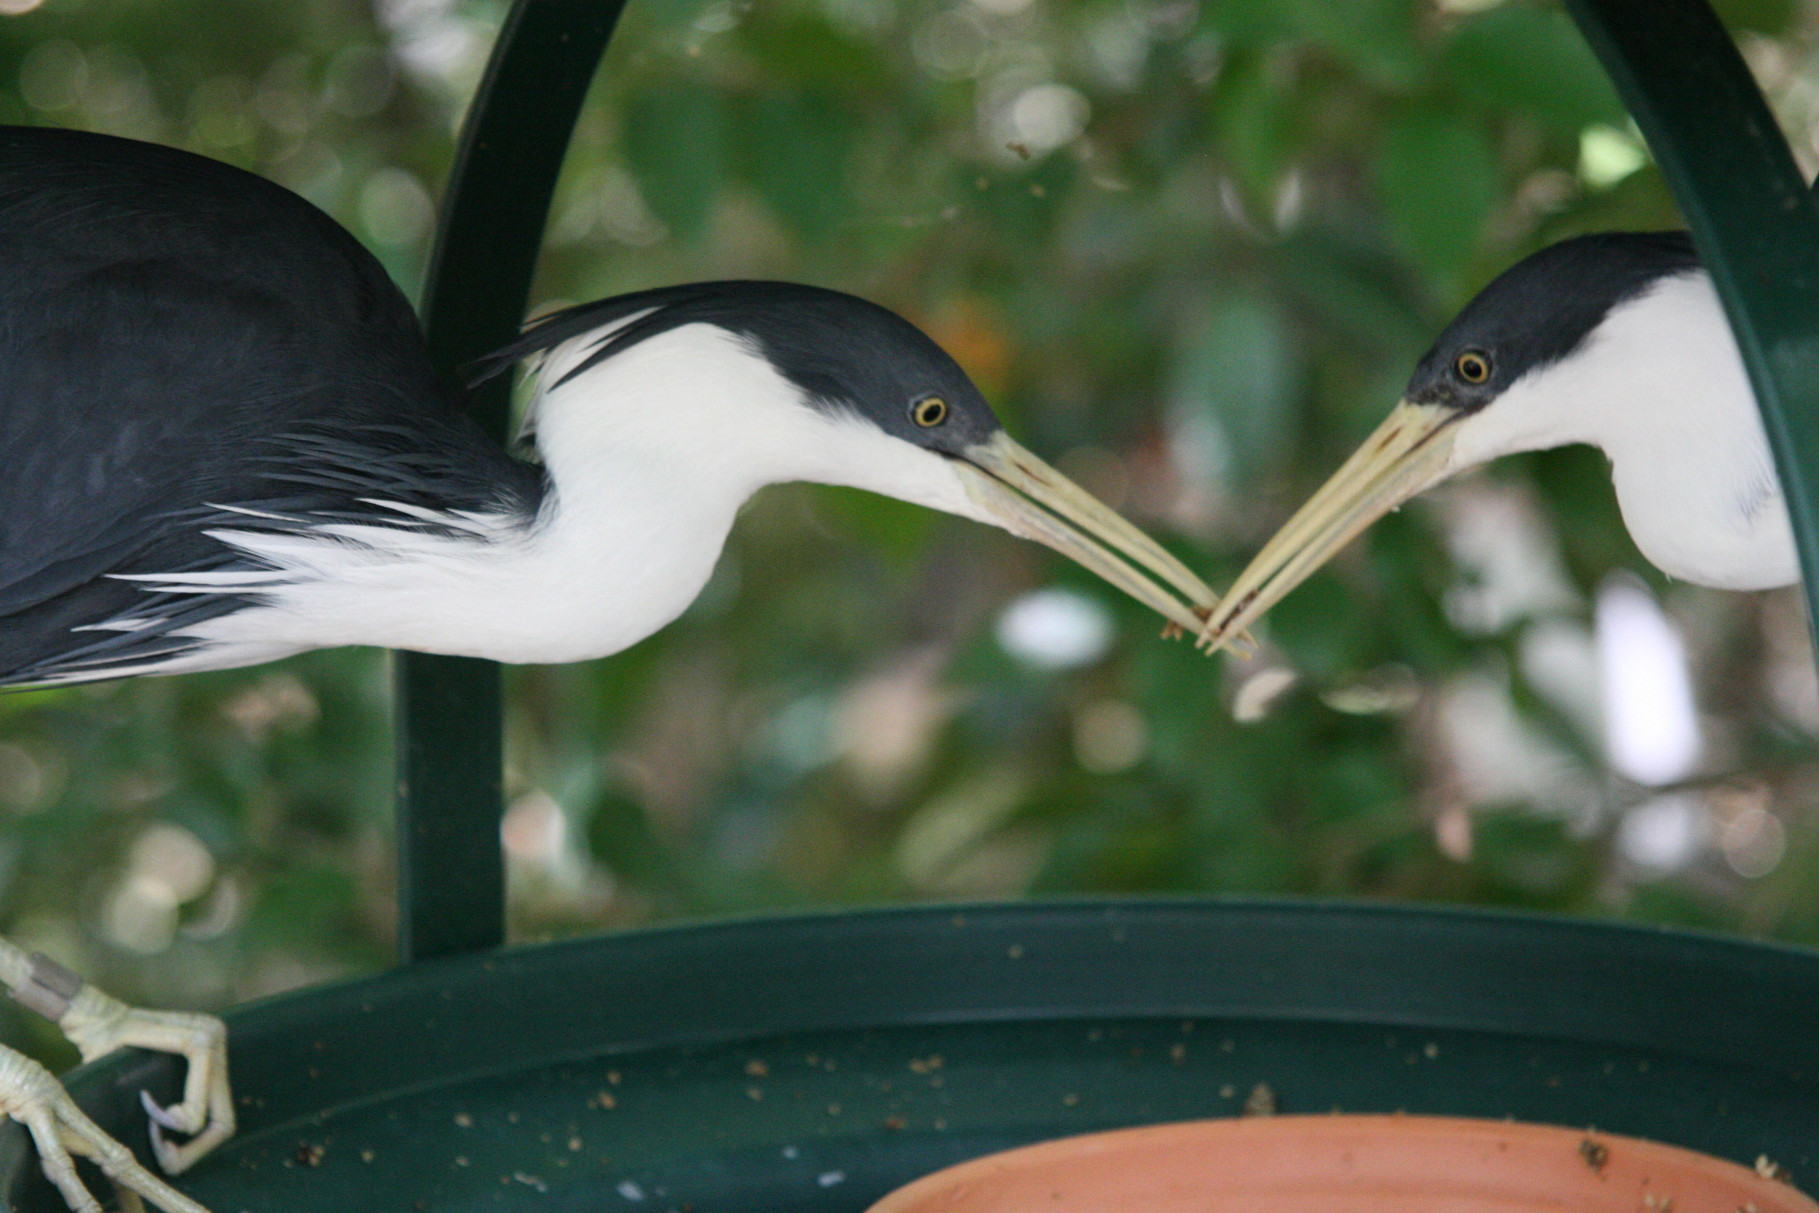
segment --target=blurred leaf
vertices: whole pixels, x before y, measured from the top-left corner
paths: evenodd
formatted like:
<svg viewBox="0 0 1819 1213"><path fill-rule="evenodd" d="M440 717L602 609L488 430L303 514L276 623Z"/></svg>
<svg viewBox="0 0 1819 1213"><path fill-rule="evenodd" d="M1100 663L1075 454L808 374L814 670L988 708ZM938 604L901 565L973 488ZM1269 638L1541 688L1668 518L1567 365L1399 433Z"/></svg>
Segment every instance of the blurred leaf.
<svg viewBox="0 0 1819 1213"><path fill-rule="evenodd" d="M1232 45L1246 47L1287 39L1298 31L1290 7L1275 0L1207 0L1202 7L1204 23Z"/></svg>
<svg viewBox="0 0 1819 1213"><path fill-rule="evenodd" d="M1449 288L1456 289L1477 247L1498 197L1499 175L1489 143L1477 126L1451 114L1432 110L1412 110L1401 115L1387 126L1375 166L1378 194L1398 237Z"/></svg>
<svg viewBox="0 0 1819 1213"><path fill-rule="evenodd" d="M741 32L751 54L777 77L795 85L837 91L848 97L877 98L877 90L898 87L872 47L833 26L821 14L792 11L781 5L755 5Z"/></svg>
<svg viewBox="0 0 1819 1213"><path fill-rule="evenodd" d="M652 832L645 811L635 798L619 787L602 792L593 804L587 827L587 839L590 851L618 878L628 881L646 894L672 900L687 887L671 856L669 847Z"/></svg>
<svg viewBox="0 0 1819 1213"><path fill-rule="evenodd" d="M1416 6L1408 0L1352 0L1346 3L1327 3L1322 0L1207 0L1204 22L1237 50L1252 51L1303 39L1359 72L1368 81L1382 87L1405 89L1414 86L1423 73L1422 56L1414 38Z"/></svg>
<svg viewBox="0 0 1819 1213"><path fill-rule="evenodd" d="M1596 852L1572 844L1566 821L1516 809L1474 813L1470 870L1476 884L1472 898L1491 904L1543 906L1561 909L1583 906L1599 873Z"/></svg>
<svg viewBox="0 0 1819 1213"><path fill-rule="evenodd" d="M680 82L644 88L629 98L624 124L624 140L627 157L638 178L647 205L678 235L691 241L701 235L726 169L725 103L721 92L700 84Z"/></svg>
<svg viewBox="0 0 1819 1213"><path fill-rule="evenodd" d="M1354 589L1330 567L1315 573L1278 604L1270 614L1269 638L1288 652L1293 666L1321 682L1356 670L1370 660L1366 642L1370 622L1359 610Z"/></svg>
<svg viewBox="0 0 1819 1213"><path fill-rule="evenodd" d="M1363 834L1370 818L1400 818L1405 813L1411 791L1394 750L1382 744L1390 739L1380 723L1348 718L1345 723L1355 726L1377 723L1367 744L1330 745L1330 760L1312 773L1308 806L1316 822Z"/></svg>
<svg viewBox="0 0 1819 1213"><path fill-rule="evenodd" d="M1301 372L1287 318L1271 299L1253 292L1218 296L1211 311L1182 338L1171 373L1170 396L1177 408L1202 408L1210 412L1226 449L1232 484L1241 487L1256 476L1273 470L1296 443Z"/></svg>
<svg viewBox="0 0 1819 1213"><path fill-rule="evenodd" d="M784 221L803 236L816 237L827 233L850 209L846 174L854 133L851 114L824 94L765 95L735 107L741 137L743 173Z"/></svg>
<svg viewBox="0 0 1819 1213"><path fill-rule="evenodd" d="M1324 0L1285 0L1302 34L1376 85L1394 90L1415 87L1423 73L1423 57L1414 38L1416 5L1409 0L1349 0L1345 3L1329 3Z"/></svg>
<svg viewBox="0 0 1819 1213"><path fill-rule="evenodd" d="M1365 537L1371 568L1382 588L1382 607L1375 614L1394 660L1407 663L1422 674L1435 675L1469 662L1472 649L1449 623L1442 608L1444 591L1454 578L1451 562L1428 526L1415 516L1416 510L1404 509L1381 519Z"/></svg>
<svg viewBox="0 0 1819 1213"><path fill-rule="evenodd" d="M1281 281L1293 291L1296 302L1316 316L1320 328L1393 360L1404 379L1435 334L1434 326L1418 309L1406 269L1376 244L1366 246L1326 231L1298 232L1285 241ZM1377 420L1389 410L1390 399L1358 405Z"/></svg>
<svg viewBox="0 0 1819 1213"><path fill-rule="evenodd" d="M1721 903L1704 891L1669 882L1655 882L1640 886L1633 892L1630 910L1645 921L1698 930L1719 930L1726 926L1726 913Z"/></svg>
<svg viewBox="0 0 1819 1213"><path fill-rule="evenodd" d="M1784 34L1792 26L1798 7L1797 0L1713 0L1713 8L1722 22L1731 30L1746 29L1769 35Z"/></svg>
<svg viewBox="0 0 1819 1213"><path fill-rule="evenodd" d="M1542 235L1549 241L1594 231L1662 229L1687 226L1658 168L1651 164L1628 176L1609 190L1583 192L1544 225Z"/></svg>
<svg viewBox="0 0 1819 1213"><path fill-rule="evenodd" d="M1623 123L1627 113L1602 67L1562 7L1510 2L1461 20L1443 45L1440 57L1452 89L1486 109L1530 115L1558 136L1576 140L1580 131L1591 123Z"/></svg>
<svg viewBox="0 0 1819 1213"><path fill-rule="evenodd" d="M1296 120L1296 98L1291 90L1273 81L1267 61L1258 55L1234 59L1209 101L1217 152L1230 169L1250 208L1267 212L1279 180L1296 149L1292 134Z"/></svg>
<svg viewBox="0 0 1819 1213"><path fill-rule="evenodd" d="M1023 172L989 173L965 171L955 191L975 209L988 217L996 234L1029 246L1046 239L1053 229L1059 213L1078 174L1073 159L1053 153Z"/></svg>
<svg viewBox="0 0 1819 1213"><path fill-rule="evenodd" d="M840 540L862 550L867 556L880 555L900 561L915 561L926 553L932 532L952 528L952 522L931 511L861 490L837 486L815 486L803 491L813 498L813 508L820 519L836 524L842 532Z"/></svg>
<svg viewBox="0 0 1819 1213"><path fill-rule="evenodd" d="M327 864L304 861L275 874L260 889L249 924L249 931L289 948L308 948L326 941L339 941L347 935L358 896L348 874Z"/></svg>
<svg viewBox="0 0 1819 1213"><path fill-rule="evenodd" d="M1551 516L1555 519L1565 561L1581 586L1592 586L1599 579L1596 571L1625 566L1654 575L1622 522L1612 485L1609 459L1595 447L1576 444L1526 456L1533 482L1546 502Z"/></svg>

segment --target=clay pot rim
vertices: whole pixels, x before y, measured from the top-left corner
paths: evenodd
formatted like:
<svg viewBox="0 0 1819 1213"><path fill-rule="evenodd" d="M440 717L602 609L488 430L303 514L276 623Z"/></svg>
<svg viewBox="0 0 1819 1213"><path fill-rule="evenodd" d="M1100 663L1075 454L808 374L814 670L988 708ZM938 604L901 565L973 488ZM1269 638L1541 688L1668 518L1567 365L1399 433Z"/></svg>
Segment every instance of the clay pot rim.
<svg viewBox="0 0 1819 1213"><path fill-rule="evenodd" d="M1581 1153L1588 1176L1601 1173L1603 1164L1590 1157L1593 1148L1622 1151L1625 1167L1642 1165L1734 1186L1740 1199L1769 1201L1779 1210L1819 1212L1819 1204L1791 1185L1724 1158L1678 1146L1586 1128L1495 1119L1399 1113L1341 1113L1212 1118L1131 1126L1046 1140L964 1161L909 1182L870 1206L866 1213L917 1213L938 1208L964 1213L966 1204L934 1204L934 1197L953 1190L990 1187L1013 1177L1030 1175L1079 1159L1146 1147L1151 1149L1213 1144L1230 1145L1232 1138L1282 1142L1312 1136L1330 1138L1317 1144L1327 1148L1345 1148L1348 1136L1365 1146L1393 1127L1397 1145L1430 1142L1437 1148L1464 1152L1479 1144L1503 1142L1521 1146L1570 1149Z"/></svg>

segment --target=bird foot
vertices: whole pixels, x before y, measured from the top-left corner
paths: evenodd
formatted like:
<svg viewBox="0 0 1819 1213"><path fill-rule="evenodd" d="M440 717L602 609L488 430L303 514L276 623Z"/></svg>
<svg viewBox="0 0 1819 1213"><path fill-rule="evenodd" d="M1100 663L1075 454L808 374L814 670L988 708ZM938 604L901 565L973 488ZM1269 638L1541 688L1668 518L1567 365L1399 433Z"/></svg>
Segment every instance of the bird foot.
<svg viewBox="0 0 1819 1213"><path fill-rule="evenodd" d="M0 1046L0 1110L25 1126L34 1140L45 1175L58 1190L73 1213L102 1213L102 1206L78 1177L72 1156L89 1158L115 1183L122 1213L142 1213L141 1197L166 1213L208 1213L205 1207L172 1188L140 1164L129 1149L102 1131L77 1105L53 1075L40 1064L12 1050Z"/></svg>
<svg viewBox="0 0 1819 1213"><path fill-rule="evenodd" d="M176 1176L233 1135L236 1125L228 1078L225 1025L216 1017L196 1013L157 1011L129 1007L85 983L56 1022L88 1061L125 1046L178 1054L187 1060L187 1070L183 1099L168 1107L161 1107L143 1090L140 1098L150 1119L150 1135L154 1154L165 1173ZM177 1133L188 1140L177 1141L166 1134Z"/></svg>
<svg viewBox="0 0 1819 1213"><path fill-rule="evenodd" d="M78 1048L87 1062L126 1046L178 1054L188 1061L183 1100L168 1108L160 1107L143 1090L140 1097L150 1118L151 1145L162 1170L177 1175L234 1134L236 1125L228 1078L225 1025L216 1017L193 1013L154 1011L131 1007L107 995L39 953L29 957L29 976L12 990L13 998L52 1020ZM189 1138L181 1143L166 1136L167 1130Z"/></svg>

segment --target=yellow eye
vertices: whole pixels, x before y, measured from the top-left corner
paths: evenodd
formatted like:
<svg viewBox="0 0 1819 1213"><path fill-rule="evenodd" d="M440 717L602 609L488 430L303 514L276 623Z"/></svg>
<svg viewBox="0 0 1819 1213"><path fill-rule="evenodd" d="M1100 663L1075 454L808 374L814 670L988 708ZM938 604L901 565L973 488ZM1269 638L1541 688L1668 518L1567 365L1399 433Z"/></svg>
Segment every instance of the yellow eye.
<svg viewBox="0 0 1819 1213"><path fill-rule="evenodd" d="M911 417L917 425L924 428L930 428L940 425L946 420L948 413L948 406L944 399L937 396L929 396L916 401L911 408Z"/></svg>
<svg viewBox="0 0 1819 1213"><path fill-rule="evenodd" d="M1455 363L1456 370L1461 379L1469 384L1476 385L1482 384L1488 380L1492 372L1491 364L1487 355L1474 350L1468 350L1458 356Z"/></svg>

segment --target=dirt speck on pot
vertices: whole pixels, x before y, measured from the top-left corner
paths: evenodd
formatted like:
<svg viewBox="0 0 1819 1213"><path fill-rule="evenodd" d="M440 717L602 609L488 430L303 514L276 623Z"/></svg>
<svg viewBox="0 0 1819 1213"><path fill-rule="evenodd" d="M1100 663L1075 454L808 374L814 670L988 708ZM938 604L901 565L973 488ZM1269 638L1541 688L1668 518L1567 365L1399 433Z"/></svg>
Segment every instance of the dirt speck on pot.
<svg viewBox="0 0 1819 1213"><path fill-rule="evenodd" d="M1754 1164L1754 1169L1757 1174L1765 1178L1792 1185L1793 1181L1791 1173L1784 1167L1764 1154L1758 1154Z"/></svg>

